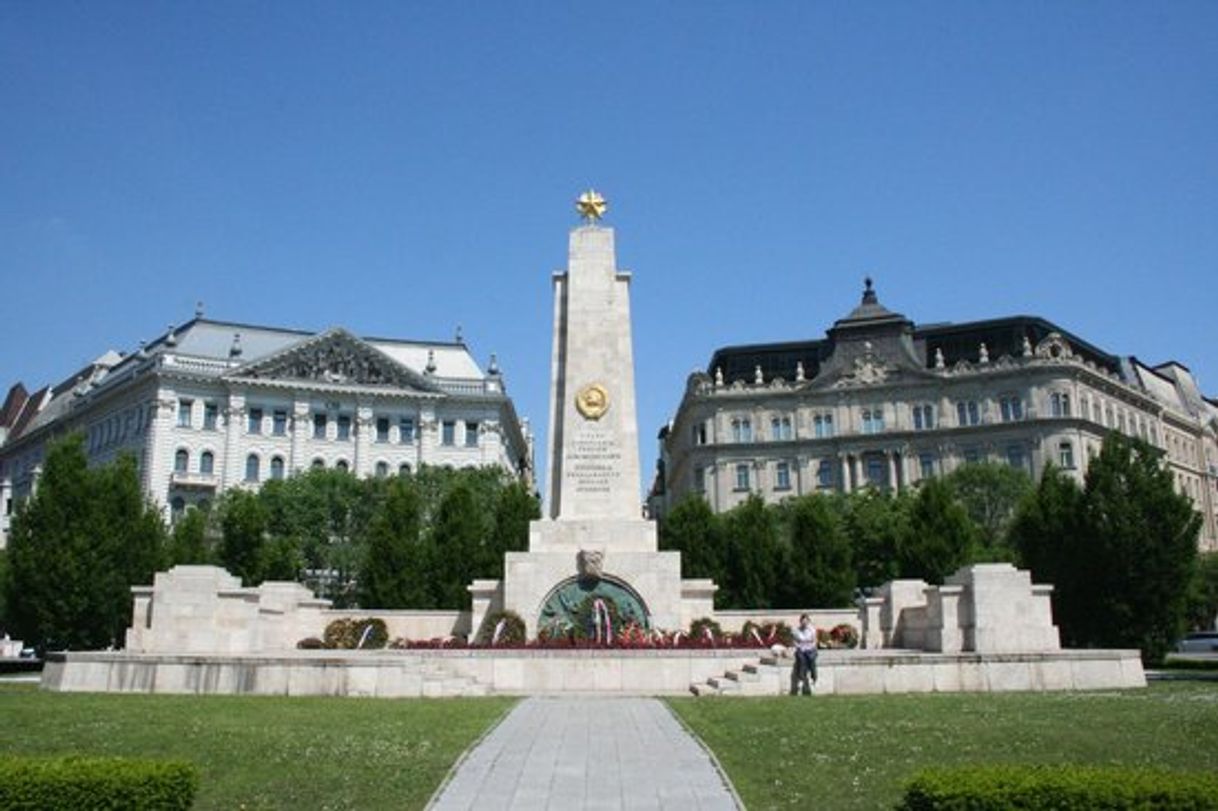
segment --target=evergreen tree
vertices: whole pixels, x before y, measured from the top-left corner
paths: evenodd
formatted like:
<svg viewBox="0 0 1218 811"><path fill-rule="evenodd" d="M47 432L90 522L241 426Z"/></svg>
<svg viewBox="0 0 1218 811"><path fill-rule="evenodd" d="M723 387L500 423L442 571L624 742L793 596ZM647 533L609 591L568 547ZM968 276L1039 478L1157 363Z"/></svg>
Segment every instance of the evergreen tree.
<svg viewBox="0 0 1218 811"><path fill-rule="evenodd" d="M220 549L220 564L230 573L241 578L244 585L255 585L263 580L263 568L268 520L268 513L256 494L238 489L231 489L222 496L218 504L222 537Z"/></svg>
<svg viewBox="0 0 1218 811"><path fill-rule="evenodd" d="M840 515L832 506L828 496L812 495L790 500L785 504L790 551L790 564L787 572L779 581L780 605L793 608L846 606L851 604L856 583L849 540Z"/></svg>
<svg viewBox="0 0 1218 811"><path fill-rule="evenodd" d="M131 613L130 586L149 583L163 561L164 530L157 510L141 496L134 461L126 456L113 465L90 471L79 434L49 444L43 470L34 494L19 507L13 523L8 554L10 566L9 612L16 634L37 645L78 649L121 644Z"/></svg>
<svg viewBox="0 0 1218 811"><path fill-rule="evenodd" d="M469 598L467 588L477 574L481 546L488 532L477 510L473 490L463 482L458 482L443 498L440 503L432 536L436 559L433 584L437 607L455 609L467 607Z"/></svg>
<svg viewBox="0 0 1218 811"><path fill-rule="evenodd" d="M900 575L898 551L907 531L907 517L910 497L906 492L896 496L871 487L843 496L837 496L834 503L843 516L845 529L850 540L857 584L864 587L878 586Z"/></svg>
<svg viewBox="0 0 1218 811"><path fill-rule="evenodd" d="M1024 471L1005 464L982 463L965 465L948 475L944 480L955 498L962 504L978 531L976 557L980 561L1008 561L1014 559L1015 553L1007 538L1008 529L1021 502L1032 490L1034 485L1029 475Z"/></svg>
<svg viewBox="0 0 1218 811"><path fill-rule="evenodd" d="M759 495L754 494L724 516L724 531L726 538L726 568L719 592L722 608L769 608L774 606L779 578L785 575L786 568L777 544L774 514Z"/></svg>
<svg viewBox="0 0 1218 811"><path fill-rule="evenodd" d="M659 545L661 549L677 551L682 554L682 573L685 578L711 578L722 584L726 581L726 551L724 547L724 534L720 517L713 512L705 499L697 495L690 495L677 504L659 524Z"/></svg>
<svg viewBox="0 0 1218 811"><path fill-rule="evenodd" d="M898 546L899 573L902 578L920 578L936 584L942 583L946 577L971 560L977 531L965 508L955 500L952 488L941 479L931 479L920 486L909 507L907 528Z"/></svg>
<svg viewBox="0 0 1218 811"><path fill-rule="evenodd" d="M494 518L493 543L486 545L486 553L479 569L478 576L486 578L499 578L503 577L504 556L508 551L522 552L528 550L529 536L529 523L540 518L540 505L538 499L519 481L500 484L494 503Z"/></svg>
<svg viewBox="0 0 1218 811"><path fill-rule="evenodd" d="M359 578L360 605L367 608L394 609L429 607L432 602L428 587L428 562L421 557L419 497L411 483L400 477L388 483L385 500L368 526L363 563Z"/></svg>
<svg viewBox="0 0 1218 811"><path fill-rule="evenodd" d="M169 552L169 565L194 564L199 565L212 563L215 559L212 551L209 547L207 536L208 512L197 508L190 508L177 520L172 529Z"/></svg>

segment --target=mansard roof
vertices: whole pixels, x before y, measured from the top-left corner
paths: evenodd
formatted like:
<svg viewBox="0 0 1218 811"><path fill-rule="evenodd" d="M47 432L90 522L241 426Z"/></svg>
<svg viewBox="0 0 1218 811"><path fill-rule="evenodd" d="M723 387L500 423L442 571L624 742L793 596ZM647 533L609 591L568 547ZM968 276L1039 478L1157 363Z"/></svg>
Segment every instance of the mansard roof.
<svg viewBox="0 0 1218 811"><path fill-rule="evenodd" d="M867 279L861 303L844 318L837 320L823 339L720 347L712 355L705 372L713 378L718 368L727 384L740 380L752 384L759 366L766 383L777 377L791 383L798 363L802 363L806 380L815 380L840 344L887 338L907 338L920 365L928 371L936 367L936 350L942 352L945 366L949 367L961 361L974 362L979 361L980 347L983 342L990 358L996 360L1005 355L1016 357L1022 355L1025 337L1034 347L1054 332L1061 336L1076 354L1099 367L1127 379L1131 376L1119 357L1108 353L1044 318L1024 315L960 323L937 323L918 326L901 314L889 310L880 303L871 281Z"/></svg>

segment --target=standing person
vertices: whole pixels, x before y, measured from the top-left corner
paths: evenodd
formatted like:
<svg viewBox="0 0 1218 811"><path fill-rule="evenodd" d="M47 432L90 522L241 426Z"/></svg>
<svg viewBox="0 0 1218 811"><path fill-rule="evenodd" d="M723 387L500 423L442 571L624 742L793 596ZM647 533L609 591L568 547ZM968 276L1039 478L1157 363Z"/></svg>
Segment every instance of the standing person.
<svg viewBox="0 0 1218 811"><path fill-rule="evenodd" d="M811 695L811 685L817 681L816 663L817 659L817 632L807 613L800 615L799 626L792 632L795 643L795 665L792 675L790 694L795 696L799 691L804 695Z"/></svg>

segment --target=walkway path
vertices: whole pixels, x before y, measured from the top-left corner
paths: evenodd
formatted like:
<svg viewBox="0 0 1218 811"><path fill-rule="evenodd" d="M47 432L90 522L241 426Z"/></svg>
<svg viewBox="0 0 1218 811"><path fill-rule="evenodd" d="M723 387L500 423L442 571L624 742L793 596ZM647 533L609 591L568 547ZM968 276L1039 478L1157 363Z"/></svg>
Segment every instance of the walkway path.
<svg viewBox="0 0 1218 811"><path fill-rule="evenodd" d="M465 759L431 806L438 811L462 809L682 809L709 809L733 811L738 808L735 797L703 748L681 726L659 700L648 698L528 698L521 702Z"/></svg>

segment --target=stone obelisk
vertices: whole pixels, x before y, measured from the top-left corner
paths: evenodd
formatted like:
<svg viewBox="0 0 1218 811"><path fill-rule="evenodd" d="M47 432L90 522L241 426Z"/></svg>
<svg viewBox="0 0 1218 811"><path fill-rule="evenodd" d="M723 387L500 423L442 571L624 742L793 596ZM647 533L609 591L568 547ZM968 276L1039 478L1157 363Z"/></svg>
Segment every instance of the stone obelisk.
<svg viewBox="0 0 1218 811"><path fill-rule="evenodd" d="M500 593L503 608L520 614L532 636L543 613L548 624L561 624L566 610L584 594L605 596L636 610L650 627L682 628L691 612L709 613L715 585L709 581L681 581L679 552L658 552L656 525L642 516L639 494L640 474L629 297L630 275L616 268L614 230L598 223L605 210L604 199L591 190L580 198L576 206L586 222L570 231L567 268L553 276L554 316L546 517L530 524L529 552L507 553ZM492 609L491 580L471 588L475 597L475 622L481 606Z"/></svg>

